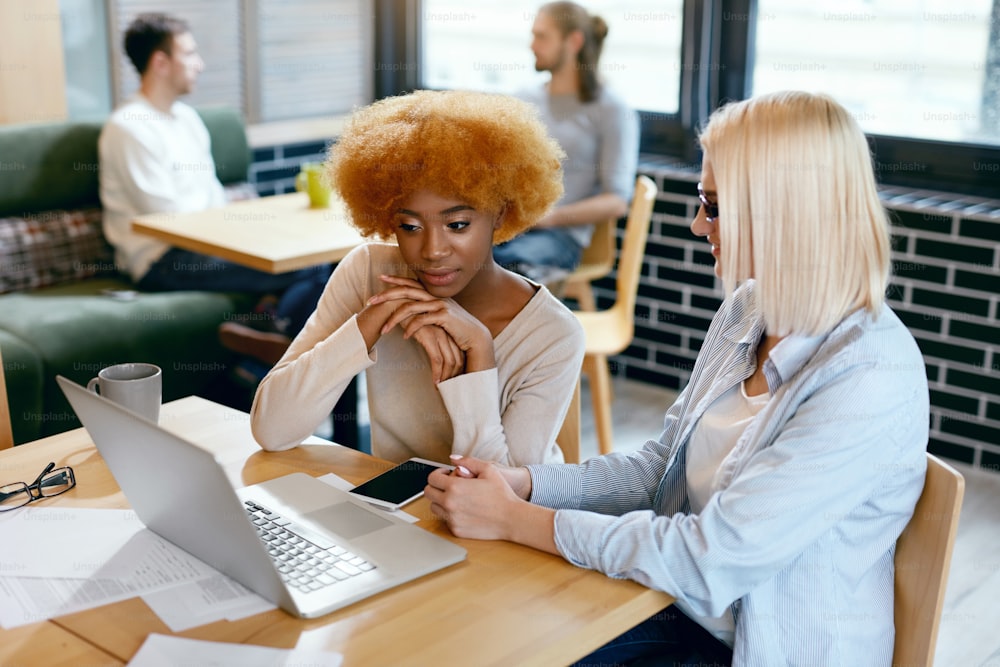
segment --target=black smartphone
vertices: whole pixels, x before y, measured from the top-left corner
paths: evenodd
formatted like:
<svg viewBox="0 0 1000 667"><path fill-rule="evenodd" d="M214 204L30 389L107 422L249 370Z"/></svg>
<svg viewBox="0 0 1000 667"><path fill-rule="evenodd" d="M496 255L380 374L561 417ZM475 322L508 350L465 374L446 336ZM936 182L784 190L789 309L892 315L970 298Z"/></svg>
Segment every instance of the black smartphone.
<svg viewBox="0 0 1000 667"><path fill-rule="evenodd" d="M438 468L453 470L453 466L419 458L412 458L351 489L351 493L370 503L394 511L421 496L427 483L428 475Z"/></svg>

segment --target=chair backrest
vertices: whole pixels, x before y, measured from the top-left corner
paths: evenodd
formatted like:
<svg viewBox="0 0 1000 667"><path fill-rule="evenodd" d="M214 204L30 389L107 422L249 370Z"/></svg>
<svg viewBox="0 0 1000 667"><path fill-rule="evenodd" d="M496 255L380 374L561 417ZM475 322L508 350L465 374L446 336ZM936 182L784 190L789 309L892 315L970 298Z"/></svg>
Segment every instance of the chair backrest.
<svg viewBox="0 0 1000 667"><path fill-rule="evenodd" d="M581 415L580 397L581 391L580 382L578 378L568 411L560 430L556 437L556 442L562 451L566 463L580 463L580 435L581 429L580 425Z"/></svg>
<svg viewBox="0 0 1000 667"><path fill-rule="evenodd" d="M953 548L958 524L965 483L960 473L934 456L927 453L927 469L924 487L911 519L897 541L895 556L895 637L893 665L932 666Z"/></svg>
<svg viewBox="0 0 1000 667"><path fill-rule="evenodd" d="M2 354L0 354L0 450L13 447L13 440L11 418L7 392Z"/></svg>
<svg viewBox="0 0 1000 667"><path fill-rule="evenodd" d="M583 250L580 263L595 271L600 267L606 275L613 268L617 253L615 237L617 226L617 218L610 218L597 224L594 229L590 244Z"/></svg>
<svg viewBox="0 0 1000 667"><path fill-rule="evenodd" d="M641 271L652 212L658 188L649 177L641 175L637 177L634 193L626 223L625 233L619 257L616 278L616 302L611 310L623 310L622 316L632 323Z"/></svg>

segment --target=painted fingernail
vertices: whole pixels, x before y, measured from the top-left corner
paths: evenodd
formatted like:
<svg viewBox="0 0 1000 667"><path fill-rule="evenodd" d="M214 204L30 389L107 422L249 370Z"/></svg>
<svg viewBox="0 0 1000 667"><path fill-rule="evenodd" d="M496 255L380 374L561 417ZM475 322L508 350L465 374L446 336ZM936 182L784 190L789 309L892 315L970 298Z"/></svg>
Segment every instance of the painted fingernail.
<svg viewBox="0 0 1000 667"><path fill-rule="evenodd" d="M471 477L472 473L465 467L460 465L459 467L458 465L458 470L464 475Z"/></svg>
<svg viewBox="0 0 1000 667"><path fill-rule="evenodd" d="M453 454L449 455L449 458L453 460L459 460L464 457L461 455L456 454Z"/></svg>

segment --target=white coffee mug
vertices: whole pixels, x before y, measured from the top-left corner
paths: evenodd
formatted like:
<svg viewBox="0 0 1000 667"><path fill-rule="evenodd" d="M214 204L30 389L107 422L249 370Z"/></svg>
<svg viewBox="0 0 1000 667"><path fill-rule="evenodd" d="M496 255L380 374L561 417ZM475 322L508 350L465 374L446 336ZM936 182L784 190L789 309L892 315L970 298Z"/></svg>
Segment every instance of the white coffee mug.
<svg viewBox="0 0 1000 667"><path fill-rule="evenodd" d="M93 391L154 422L158 422L159 412L162 399L162 373L160 367L146 363L123 363L104 368L99 372L97 377L91 379L87 386L88 390Z"/></svg>

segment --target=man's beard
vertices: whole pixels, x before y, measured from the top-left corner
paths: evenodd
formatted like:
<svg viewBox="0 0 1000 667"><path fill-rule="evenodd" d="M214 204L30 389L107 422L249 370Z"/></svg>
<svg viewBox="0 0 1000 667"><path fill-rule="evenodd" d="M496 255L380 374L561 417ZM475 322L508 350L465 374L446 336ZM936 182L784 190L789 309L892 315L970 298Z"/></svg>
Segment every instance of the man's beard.
<svg viewBox="0 0 1000 667"><path fill-rule="evenodd" d="M535 68L536 72L555 72L562 68L567 58L566 48L560 48L559 55L556 61L553 65L547 67L541 64L538 58L536 56Z"/></svg>

